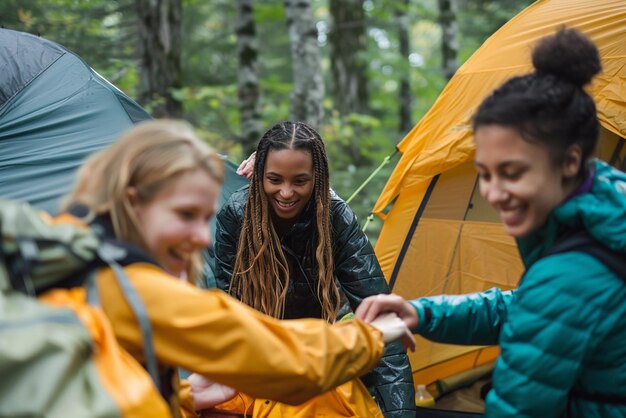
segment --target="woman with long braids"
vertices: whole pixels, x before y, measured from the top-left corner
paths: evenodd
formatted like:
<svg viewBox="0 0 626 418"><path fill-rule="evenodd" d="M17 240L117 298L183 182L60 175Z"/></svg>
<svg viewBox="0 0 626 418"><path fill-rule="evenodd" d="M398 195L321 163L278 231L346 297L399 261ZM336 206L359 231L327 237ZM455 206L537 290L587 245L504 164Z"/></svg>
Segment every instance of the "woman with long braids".
<svg viewBox="0 0 626 418"><path fill-rule="evenodd" d="M216 258L215 273L218 287L259 311L280 319L289 319L309 317L322 318L331 323L358 306L364 297L390 292L371 246L359 227L355 214L330 188L328 163L324 143L316 131L303 122L283 122L275 125L262 136L257 148L250 186L235 192L217 215L215 251ZM401 344L389 346L380 364L369 378L374 387L374 396L386 418L414 416L414 392L409 362Z"/></svg>

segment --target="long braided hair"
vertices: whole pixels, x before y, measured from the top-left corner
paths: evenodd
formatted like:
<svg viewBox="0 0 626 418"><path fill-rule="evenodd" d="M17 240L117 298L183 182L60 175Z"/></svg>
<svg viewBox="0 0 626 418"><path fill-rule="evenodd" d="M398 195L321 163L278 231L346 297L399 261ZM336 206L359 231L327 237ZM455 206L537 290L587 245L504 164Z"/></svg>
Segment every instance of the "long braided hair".
<svg viewBox="0 0 626 418"><path fill-rule="evenodd" d="M324 144L319 134L305 123L288 121L276 124L263 135L257 147L254 169L249 190L241 232L229 291L243 302L259 311L277 318L284 318L285 302L290 278L289 265L281 246L280 238L272 222L270 205L264 191L263 182L267 157L269 152L282 149L301 150L310 153L313 162L314 178L314 186L311 203L314 207L314 224L313 243L315 250L317 285L316 295L320 303L323 318L331 323L335 320L339 307L339 291L334 279L330 211L330 191L328 162Z"/></svg>

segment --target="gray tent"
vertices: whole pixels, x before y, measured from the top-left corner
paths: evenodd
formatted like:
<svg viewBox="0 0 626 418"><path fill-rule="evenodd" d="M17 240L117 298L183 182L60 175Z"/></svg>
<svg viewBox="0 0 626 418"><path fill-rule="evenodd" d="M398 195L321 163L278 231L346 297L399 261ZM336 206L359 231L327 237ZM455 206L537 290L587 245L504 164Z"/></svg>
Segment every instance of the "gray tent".
<svg viewBox="0 0 626 418"><path fill-rule="evenodd" d="M0 196L29 202L37 207L55 213L59 198L69 191L75 171L89 154L108 145L122 132L136 122L150 118L147 112L100 76L77 56L59 45L33 35L0 28Z"/></svg>
<svg viewBox="0 0 626 418"><path fill-rule="evenodd" d="M0 197L26 201L36 207L54 214L57 210L60 198L68 192L73 182L74 173L89 154L110 144L124 131L137 122L151 118L149 114L136 103L90 68L81 58L58 44L30 34L0 28ZM220 204L235 190L247 182L236 174L234 165L227 161L227 175L220 200Z"/></svg>

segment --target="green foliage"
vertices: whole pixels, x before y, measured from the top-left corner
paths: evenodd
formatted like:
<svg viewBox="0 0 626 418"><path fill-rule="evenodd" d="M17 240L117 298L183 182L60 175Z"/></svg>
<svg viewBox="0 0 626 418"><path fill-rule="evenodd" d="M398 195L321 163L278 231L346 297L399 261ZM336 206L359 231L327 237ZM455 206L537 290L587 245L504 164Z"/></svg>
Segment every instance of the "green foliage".
<svg viewBox="0 0 626 418"><path fill-rule="evenodd" d="M68 49L77 53L89 64L102 74L118 81L123 79L127 71L128 61L134 52L135 45L132 41L134 26L132 4L131 0L105 1L81 0L3 0L0 4L0 25L6 28L32 33L60 43Z"/></svg>
<svg viewBox="0 0 626 418"><path fill-rule="evenodd" d="M405 0L365 0L368 46L362 57L368 64L369 113L340 116L328 94L324 102L325 120L320 131L327 144L334 188L346 199L392 151L407 132L399 132L399 94L400 78L409 71L413 102L412 113L414 124L428 111L447 82L441 71L441 30L439 25L437 0L410 1L407 8ZM183 87L172 93L184 104L184 117L196 126L201 136L235 162L245 158L239 145L241 132L237 97L236 10L237 3L230 0L183 0ZM134 0L3 0L0 4L0 26L40 34L74 51L106 78L133 98L139 82L135 57L138 43ZM292 88L291 54L283 1L257 1L253 3L257 37L261 96L261 112L264 128L289 118L290 95ZM459 0L457 16L459 26L460 64L495 31L533 0ZM395 163L397 157L350 203L363 223L366 219ZM323 72L327 88L331 86L328 42L326 32L330 25L328 2L337 0L312 2L318 23ZM400 12L408 14L411 55L408 61L399 52L398 16ZM374 239L381 223L377 219L370 228L370 237Z"/></svg>
<svg viewBox="0 0 626 418"><path fill-rule="evenodd" d="M464 41L461 45L459 53L461 60L464 61L490 36L515 15L536 1L534 0L461 0L457 17L458 19L460 31L464 34Z"/></svg>
<svg viewBox="0 0 626 418"><path fill-rule="evenodd" d="M203 85L209 86L235 84L236 80L237 57L235 53L236 43L235 27L236 17L235 2L227 0L213 0L209 1L195 0L184 0L183 5L183 41L182 62L183 82L185 86L199 87Z"/></svg>
<svg viewBox="0 0 626 418"><path fill-rule="evenodd" d="M264 127L268 128L279 121L286 120L289 118L289 108L290 104L289 100L284 100L290 96L292 88L291 80L284 80L277 74L269 74L261 79L261 113L263 117Z"/></svg>
<svg viewBox="0 0 626 418"><path fill-rule="evenodd" d="M325 141L330 158L330 166L341 168L349 165L368 166L382 158L389 148L387 144L382 141L381 120L370 115L352 113L342 117L337 111L327 110L327 123L321 128L320 133Z"/></svg>
<svg viewBox="0 0 626 418"><path fill-rule="evenodd" d="M236 157L241 157L241 151L238 146L237 138L232 127L239 124L239 113L232 110L237 108L236 95L237 87L235 83L228 85L222 85L187 87L174 91L174 97L184 103L185 115L187 119L192 121L205 138L210 138L212 146L224 153Z"/></svg>
<svg viewBox="0 0 626 418"><path fill-rule="evenodd" d="M397 154L391 160L389 164L383 167L379 173L367 184L365 188L350 201L350 206L357 216L361 225L364 226L367 218L371 211L377 199L399 158ZM368 178L372 172L383 160L382 157L374 166L358 167L351 165L340 167L331 167L331 185L334 191L341 197L347 200L363 183ZM372 221L368 225L365 232L374 246L378 236L382 227L382 220L375 216Z"/></svg>

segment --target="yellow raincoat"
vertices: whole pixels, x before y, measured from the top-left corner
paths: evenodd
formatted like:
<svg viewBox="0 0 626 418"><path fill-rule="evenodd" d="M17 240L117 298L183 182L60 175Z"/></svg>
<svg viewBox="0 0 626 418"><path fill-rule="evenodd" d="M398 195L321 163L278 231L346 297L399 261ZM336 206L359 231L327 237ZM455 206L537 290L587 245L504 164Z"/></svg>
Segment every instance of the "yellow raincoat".
<svg viewBox="0 0 626 418"><path fill-rule="evenodd" d="M288 404L301 404L309 399L368 371L378 363L383 351L382 333L359 321L351 321L330 326L322 320L310 319L279 321L259 313L218 290L203 291L178 280L150 263L136 263L124 268L131 282L141 297L151 322L156 356L161 364L178 366L203 375L214 381L236 388L258 399L272 399ZM105 268L97 275L97 284L103 309L110 321L119 343L135 358L141 361L143 356L141 334L136 320L109 268ZM187 389L181 401L182 410L192 411L192 400Z"/></svg>
<svg viewBox="0 0 626 418"><path fill-rule="evenodd" d="M290 405L265 399L255 399L240 393L232 400L216 406L215 410L249 415L253 418L296 418L327 417L364 418L368 417L377 418L384 418L378 406L360 379L354 379L298 405Z"/></svg>
<svg viewBox="0 0 626 418"><path fill-rule="evenodd" d="M213 410L249 415L253 418L306 418L310 417L359 418L371 417L376 418L383 418L384 416L377 404L361 380L356 378L298 405L290 405L266 399L255 399L239 392L236 397L229 401L216 406ZM340 321L354 319L354 314L348 314Z"/></svg>

